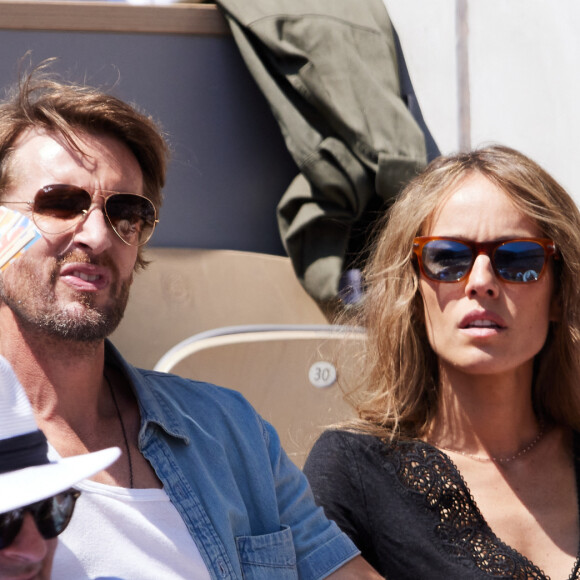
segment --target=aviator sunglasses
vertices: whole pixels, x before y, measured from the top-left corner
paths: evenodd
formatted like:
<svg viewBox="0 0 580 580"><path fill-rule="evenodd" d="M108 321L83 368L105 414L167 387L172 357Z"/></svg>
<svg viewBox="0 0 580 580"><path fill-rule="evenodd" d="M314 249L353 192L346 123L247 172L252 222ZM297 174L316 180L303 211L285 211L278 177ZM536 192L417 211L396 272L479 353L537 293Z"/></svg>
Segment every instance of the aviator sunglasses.
<svg viewBox="0 0 580 580"><path fill-rule="evenodd" d="M42 187L36 194L32 201L2 201L0 204L14 204L25 203L31 208L33 222L41 232L54 235L63 233L74 228L87 217L93 202L93 196L87 191L77 186L64 184L55 184ZM155 206L147 197L137 194L101 190L96 194L104 198L103 212L112 228L122 241L131 246L141 246L149 240L157 223Z"/></svg>
<svg viewBox="0 0 580 580"><path fill-rule="evenodd" d="M520 238L478 243L454 238L436 237L416 237L413 242L413 251L417 258L421 273L430 280L446 283L458 282L466 278L470 272L477 257L481 254L488 255L494 271L499 278L506 282L515 283L531 283L536 281L543 275L549 256L557 257L555 243L549 239L539 238Z"/></svg>
<svg viewBox="0 0 580 580"><path fill-rule="evenodd" d="M26 513L31 513L39 532L44 539L51 539L56 537L64 531L71 519L76 501L80 495L81 491L70 489L56 495L24 507L0 514L0 550L7 548L11 545L19 533Z"/></svg>

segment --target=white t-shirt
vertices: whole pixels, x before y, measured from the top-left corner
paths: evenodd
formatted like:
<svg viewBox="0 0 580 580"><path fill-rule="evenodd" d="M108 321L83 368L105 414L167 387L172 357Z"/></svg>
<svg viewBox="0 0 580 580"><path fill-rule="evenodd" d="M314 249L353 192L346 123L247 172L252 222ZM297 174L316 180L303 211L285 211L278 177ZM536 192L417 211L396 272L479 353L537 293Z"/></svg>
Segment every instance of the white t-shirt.
<svg viewBox="0 0 580 580"><path fill-rule="evenodd" d="M163 489L129 489L106 485L87 480L75 486L82 491L69 526L61 535L54 562L52 577L56 579L77 580L93 579L108 580L209 580L210 576L197 547L178 512Z"/></svg>

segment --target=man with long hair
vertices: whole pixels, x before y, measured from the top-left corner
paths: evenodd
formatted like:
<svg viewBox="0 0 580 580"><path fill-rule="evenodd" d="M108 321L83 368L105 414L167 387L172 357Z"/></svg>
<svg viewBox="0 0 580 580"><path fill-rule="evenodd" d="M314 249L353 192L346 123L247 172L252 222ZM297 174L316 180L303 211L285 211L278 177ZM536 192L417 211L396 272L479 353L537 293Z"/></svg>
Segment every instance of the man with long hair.
<svg viewBox="0 0 580 580"><path fill-rule="evenodd" d="M123 316L135 270L146 264L142 252L157 223L166 168L167 146L156 123L123 101L87 86L60 82L47 75L45 66L23 77L14 95L0 106L0 203L30 216L43 237L3 274L0 287L0 353L10 361L26 390L40 426L57 454L64 457L115 445L124 450L122 459L80 487L84 498L70 527L64 532L55 560L55 574L60 578L110 577L147 579L268 577L333 578L378 578L347 537L315 507L306 479L282 451L277 434L239 394L179 377L136 369L127 363L107 339Z"/></svg>

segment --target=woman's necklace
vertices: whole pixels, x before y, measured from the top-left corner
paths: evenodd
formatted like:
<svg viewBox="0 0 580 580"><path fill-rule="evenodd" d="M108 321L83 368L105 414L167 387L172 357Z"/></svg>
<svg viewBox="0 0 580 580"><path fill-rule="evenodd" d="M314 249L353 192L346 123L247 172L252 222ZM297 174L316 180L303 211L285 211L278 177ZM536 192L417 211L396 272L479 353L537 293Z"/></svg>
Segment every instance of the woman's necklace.
<svg viewBox="0 0 580 580"><path fill-rule="evenodd" d="M114 404L121 428L128 460L130 488L133 489L133 472L132 459L129 445L125 427L122 417L112 385L107 375L104 373L104 377L109 387L110 392Z"/></svg>
<svg viewBox="0 0 580 580"><path fill-rule="evenodd" d="M545 434L544 424L542 421L539 426L539 431L536 438L513 455L508 457L498 457L480 456L457 450L444 447L440 445L435 445L441 450L459 454L477 461L484 462L492 462L502 464L509 463L517 459L526 454L538 444Z"/></svg>

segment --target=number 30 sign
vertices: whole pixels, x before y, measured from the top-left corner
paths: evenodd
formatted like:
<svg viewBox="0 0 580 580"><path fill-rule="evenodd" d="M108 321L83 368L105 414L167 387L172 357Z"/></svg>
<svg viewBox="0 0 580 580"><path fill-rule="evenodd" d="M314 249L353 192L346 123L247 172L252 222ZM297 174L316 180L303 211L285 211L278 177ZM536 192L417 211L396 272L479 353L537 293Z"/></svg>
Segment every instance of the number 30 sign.
<svg viewBox="0 0 580 580"><path fill-rule="evenodd" d="M336 381L337 375L335 366L328 362L322 361L318 361L311 366L309 370L309 379L311 384L315 387L322 388L330 386Z"/></svg>

